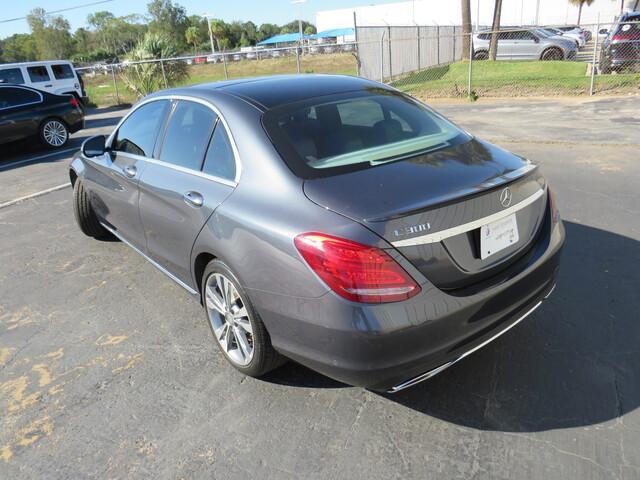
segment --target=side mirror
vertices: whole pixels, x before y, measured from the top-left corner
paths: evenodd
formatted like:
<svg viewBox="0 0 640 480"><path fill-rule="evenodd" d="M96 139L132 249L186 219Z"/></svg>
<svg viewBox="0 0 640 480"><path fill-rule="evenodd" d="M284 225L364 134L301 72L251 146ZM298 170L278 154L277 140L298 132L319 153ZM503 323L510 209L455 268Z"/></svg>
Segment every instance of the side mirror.
<svg viewBox="0 0 640 480"><path fill-rule="evenodd" d="M540 41L540 39L536 36L534 36L533 39L535 43L539 43Z"/></svg>
<svg viewBox="0 0 640 480"><path fill-rule="evenodd" d="M604 28L605 29L600 29L598 33L602 35L607 35L609 33L608 29Z"/></svg>
<svg viewBox="0 0 640 480"><path fill-rule="evenodd" d="M107 150L105 144L106 139L104 135L97 135L90 138L84 141L82 145L81 150L84 156L89 158L103 155Z"/></svg>

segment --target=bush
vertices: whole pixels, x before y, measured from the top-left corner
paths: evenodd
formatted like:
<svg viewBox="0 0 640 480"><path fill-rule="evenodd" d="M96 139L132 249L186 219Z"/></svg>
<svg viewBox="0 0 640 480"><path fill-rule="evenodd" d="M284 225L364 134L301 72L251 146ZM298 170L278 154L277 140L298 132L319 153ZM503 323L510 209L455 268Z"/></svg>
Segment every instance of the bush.
<svg viewBox="0 0 640 480"><path fill-rule="evenodd" d="M164 62L163 66L158 62L126 64L128 62L137 62L176 57L178 53L176 46L169 38L163 35L154 33L147 33L124 62L120 76L127 87L138 97L142 97L165 87L165 76L167 87L172 86L184 80L187 76L187 66L183 61Z"/></svg>

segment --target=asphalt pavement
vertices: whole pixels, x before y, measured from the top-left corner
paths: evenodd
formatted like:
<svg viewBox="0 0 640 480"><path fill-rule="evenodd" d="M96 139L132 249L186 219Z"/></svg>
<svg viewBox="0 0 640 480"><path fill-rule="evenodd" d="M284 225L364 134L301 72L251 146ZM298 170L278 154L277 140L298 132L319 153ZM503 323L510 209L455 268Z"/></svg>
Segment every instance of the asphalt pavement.
<svg viewBox="0 0 640 480"><path fill-rule="evenodd" d="M181 289L120 242L99 242L82 236L73 220L70 187L0 207L0 478L41 478L275 478L336 479L341 478L640 479L640 294L640 232L639 97L574 101L543 100L439 104L435 107L467 130L540 163L555 190L568 233L557 289L524 323L435 378L397 395L383 395L344 385L290 362L259 381L232 371L213 342L202 308ZM0 205L68 182L67 167L72 150L53 155L30 144L0 150ZM77 148L84 137L109 131L123 111L92 111L85 130L75 135L69 148Z"/></svg>

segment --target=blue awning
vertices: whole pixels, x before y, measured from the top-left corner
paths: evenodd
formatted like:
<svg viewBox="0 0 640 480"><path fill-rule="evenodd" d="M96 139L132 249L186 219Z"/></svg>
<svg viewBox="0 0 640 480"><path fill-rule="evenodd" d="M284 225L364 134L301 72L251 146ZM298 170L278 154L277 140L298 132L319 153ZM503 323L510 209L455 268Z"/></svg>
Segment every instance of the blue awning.
<svg viewBox="0 0 640 480"><path fill-rule="evenodd" d="M339 28L337 29L332 29L323 31L313 35L311 35L311 38L334 38L338 37L345 36L355 35L355 28Z"/></svg>
<svg viewBox="0 0 640 480"><path fill-rule="evenodd" d="M300 33L288 33L286 34L280 34L269 38L257 43L257 45L270 45L280 43L287 43L298 42L300 39ZM307 39L311 36L303 35L303 39Z"/></svg>

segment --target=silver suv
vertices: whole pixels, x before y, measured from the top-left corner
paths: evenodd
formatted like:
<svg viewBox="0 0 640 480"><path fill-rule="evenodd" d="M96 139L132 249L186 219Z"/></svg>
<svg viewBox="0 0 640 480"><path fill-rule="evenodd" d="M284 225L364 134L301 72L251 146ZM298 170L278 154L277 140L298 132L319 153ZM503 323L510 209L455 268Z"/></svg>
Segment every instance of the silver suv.
<svg viewBox="0 0 640 480"><path fill-rule="evenodd" d="M573 40L551 35L539 29L530 30L507 30L498 32L498 44L496 60L574 60L578 48ZM491 36L490 32L474 34L474 60L485 60L489 58L489 48Z"/></svg>

